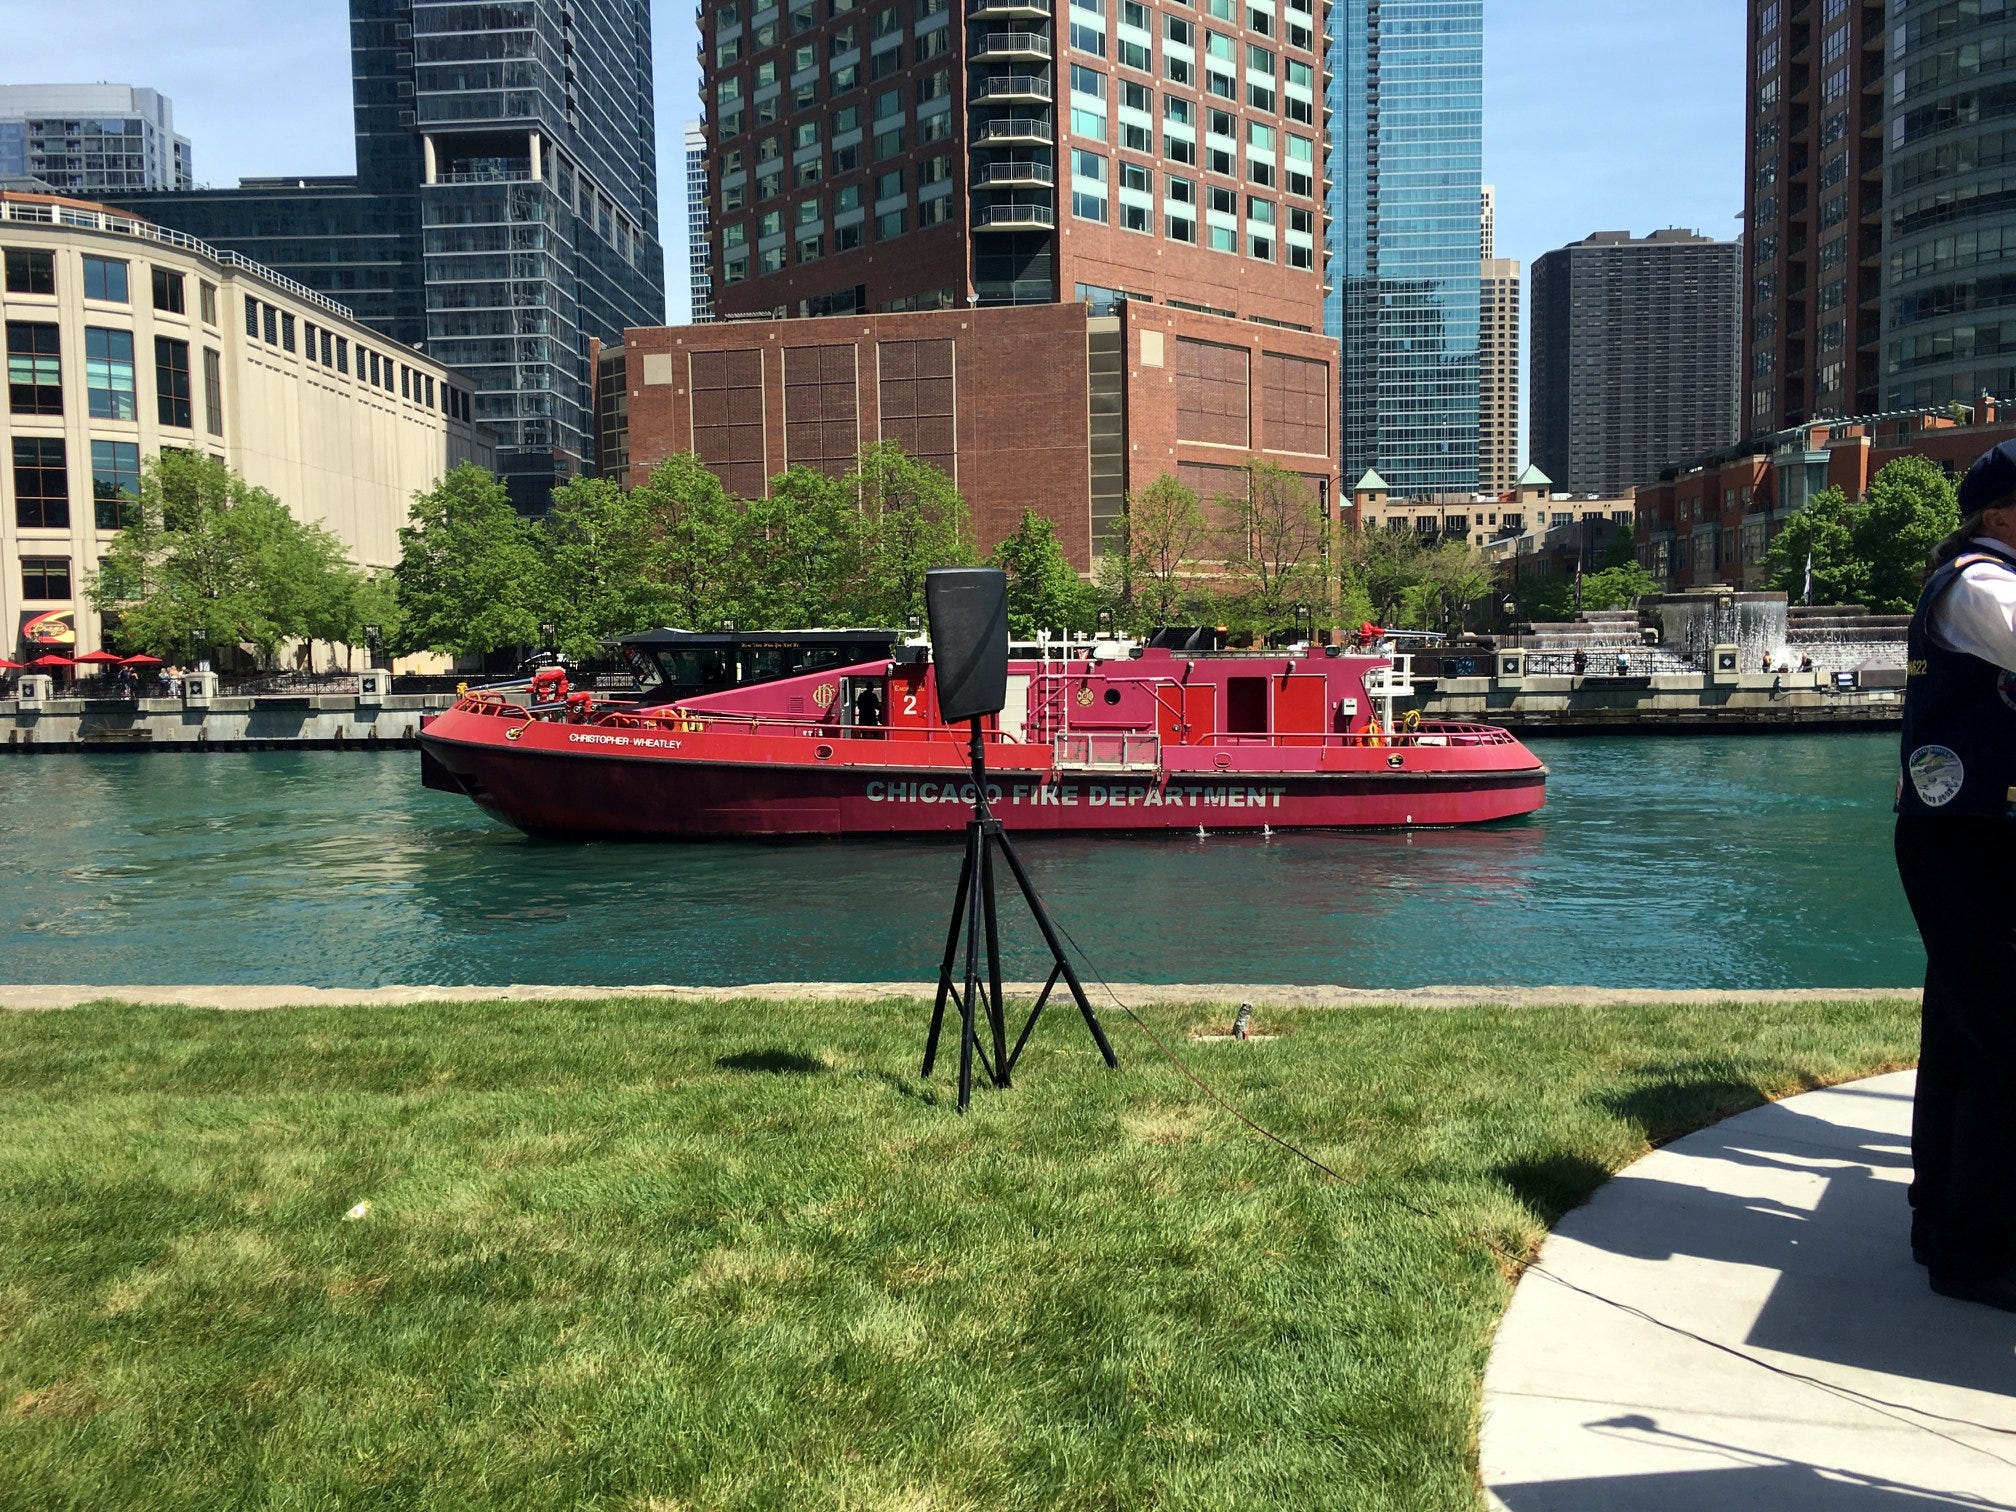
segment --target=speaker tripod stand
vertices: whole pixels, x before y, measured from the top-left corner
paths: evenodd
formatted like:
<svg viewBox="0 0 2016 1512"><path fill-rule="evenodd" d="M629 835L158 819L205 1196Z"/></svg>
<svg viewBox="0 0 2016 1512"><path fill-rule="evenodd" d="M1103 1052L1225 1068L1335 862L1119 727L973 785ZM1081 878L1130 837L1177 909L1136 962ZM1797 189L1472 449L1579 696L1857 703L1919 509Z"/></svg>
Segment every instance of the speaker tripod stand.
<svg viewBox="0 0 2016 1512"><path fill-rule="evenodd" d="M934 1069L948 1000L958 1009L960 1020L958 1111L969 1109L975 1057L994 1086L1010 1087L1011 1074L1060 978L1066 985L1108 1068L1117 1068L1117 1058L1039 895L987 800L984 739L979 718L970 720L970 750L974 784L974 815L967 825L965 853L953 906L921 1073L928 1078ZM1012 1049L1008 1045L1001 971L994 866L996 852L1005 861L1050 952L1052 969ZM980 1038L982 1011L991 1040L991 1054ZM961 980L954 980L964 934L964 962ZM985 1001L981 999L983 933L985 958Z"/></svg>

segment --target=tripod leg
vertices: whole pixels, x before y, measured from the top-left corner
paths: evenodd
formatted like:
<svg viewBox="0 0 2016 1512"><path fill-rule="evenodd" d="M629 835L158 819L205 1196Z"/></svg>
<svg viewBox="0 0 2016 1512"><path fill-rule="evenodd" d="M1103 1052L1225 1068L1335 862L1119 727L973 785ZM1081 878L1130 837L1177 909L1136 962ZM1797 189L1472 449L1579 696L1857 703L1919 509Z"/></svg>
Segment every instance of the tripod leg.
<svg viewBox="0 0 2016 1512"><path fill-rule="evenodd" d="M956 959L960 932L969 895L974 854L972 829L969 825L968 841L955 897L955 903L942 960L938 986L922 1067L921 1075L928 1078L933 1072L948 993L956 996L953 991L952 972Z"/></svg>
<svg viewBox="0 0 2016 1512"><path fill-rule="evenodd" d="M1054 965L1008 1060L1009 1069L1017 1062L1061 974L1061 969Z"/></svg>
<svg viewBox="0 0 2016 1512"><path fill-rule="evenodd" d="M970 1104L973 1062L977 1041L976 1013L979 995L981 905L979 896L985 840L981 826L977 821L969 827L969 887L966 903L966 932L964 994L958 1092L958 1109L963 1114Z"/></svg>
<svg viewBox="0 0 2016 1512"><path fill-rule="evenodd" d="M1073 998L1108 1067L1117 1069L1117 1059L1076 973L1069 961L1047 911L1005 833L996 836L1000 850L1012 871L1057 966L1061 971Z"/></svg>
<svg viewBox="0 0 2016 1512"><path fill-rule="evenodd" d="M992 848L983 834L981 853L980 894L983 909L989 985L988 1016L993 1038L993 1074L997 1086L1009 1087L1011 1063L1007 1050ZM1000 834L999 823L986 826L996 840Z"/></svg>

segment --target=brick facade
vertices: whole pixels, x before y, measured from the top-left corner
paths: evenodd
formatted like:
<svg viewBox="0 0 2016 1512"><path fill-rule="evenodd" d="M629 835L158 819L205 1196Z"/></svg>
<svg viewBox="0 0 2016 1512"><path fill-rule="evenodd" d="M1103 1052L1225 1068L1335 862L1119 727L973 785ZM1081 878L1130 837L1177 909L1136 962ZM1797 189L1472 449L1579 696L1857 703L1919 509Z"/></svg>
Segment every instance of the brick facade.
<svg viewBox="0 0 2016 1512"><path fill-rule="evenodd" d="M1154 305L1127 303L1112 317L1094 317L1083 304L1062 304L775 321L737 321L630 331L619 354L628 400L629 483L636 484L668 456L691 449L738 495L761 496L774 476L795 463L843 473L864 445L890 439L950 474L966 496L983 551L1012 532L1026 506L1050 518L1073 565L1088 570L1122 497L1173 471L1207 498L1234 487L1241 465L1259 455L1316 483L1334 483L1335 347L1323 337ZM1118 443L1113 467L1100 466L1101 437ZM1110 376L1101 376L1100 353L1120 356Z"/></svg>

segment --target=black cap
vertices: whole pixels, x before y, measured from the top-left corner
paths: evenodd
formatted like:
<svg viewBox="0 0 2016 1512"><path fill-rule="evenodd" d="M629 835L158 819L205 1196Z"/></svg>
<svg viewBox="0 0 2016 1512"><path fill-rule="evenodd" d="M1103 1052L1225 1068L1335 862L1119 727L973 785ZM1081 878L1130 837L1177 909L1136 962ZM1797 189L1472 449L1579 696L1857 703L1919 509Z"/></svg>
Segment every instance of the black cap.
<svg viewBox="0 0 2016 1512"><path fill-rule="evenodd" d="M1965 517L2002 504L2016 494L2016 439L2011 439L1984 454L1974 462L1959 485L1958 500L1960 514Z"/></svg>

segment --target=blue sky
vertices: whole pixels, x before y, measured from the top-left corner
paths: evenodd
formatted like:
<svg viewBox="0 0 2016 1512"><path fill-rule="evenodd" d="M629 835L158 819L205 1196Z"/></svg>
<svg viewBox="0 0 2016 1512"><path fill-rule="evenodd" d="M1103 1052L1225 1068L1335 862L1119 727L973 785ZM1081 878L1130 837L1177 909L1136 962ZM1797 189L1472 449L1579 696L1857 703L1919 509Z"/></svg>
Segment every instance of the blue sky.
<svg viewBox="0 0 2016 1512"><path fill-rule="evenodd" d="M1594 231L1681 226L1724 237L1736 234L1742 200L1744 13L1743 0L1486 0L1485 178L1499 187L1498 252L1524 261ZM181 0L173 6L137 6L130 0L64 0L36 26L11 32L0 82L70 82L100 78L153 86L173 98L179 130L193 141L198 179L222 185L251 175L342 173L353 170L345 5L339 0ZM663 206L674 320L685 315L681 125L695 110L697 74L692 0L655 0Z"/></svg>

